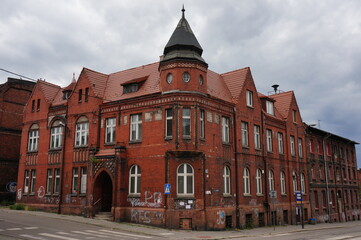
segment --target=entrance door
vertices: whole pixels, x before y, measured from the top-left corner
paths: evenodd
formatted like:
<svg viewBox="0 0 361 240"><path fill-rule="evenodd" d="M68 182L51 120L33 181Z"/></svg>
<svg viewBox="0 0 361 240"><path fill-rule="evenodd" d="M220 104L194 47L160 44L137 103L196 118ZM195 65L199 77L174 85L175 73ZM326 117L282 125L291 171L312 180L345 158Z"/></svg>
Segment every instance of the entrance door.
<svg viewBox="0 0 361 240"><path fill-rule="evenodd" d="M112 185L112 181L109 175L106 171L102 171L98 176L95 181L94 186L94 192L93 190L94 196L94 206L97 212L98 211L109 212L111 211L112 203L112 192L113 188Z"/></svg>

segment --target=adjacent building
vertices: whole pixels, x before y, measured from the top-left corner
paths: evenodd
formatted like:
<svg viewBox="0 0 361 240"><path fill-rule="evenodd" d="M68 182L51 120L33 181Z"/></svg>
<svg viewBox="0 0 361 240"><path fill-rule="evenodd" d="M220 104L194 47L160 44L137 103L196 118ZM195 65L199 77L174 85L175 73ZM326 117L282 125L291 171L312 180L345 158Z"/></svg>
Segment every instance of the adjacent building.
<svg viewBox="0 0 361 240"><path fill-rule="evenodd" d="M19 157L21 137L22 121L24 108L30 96L35 83L35 82L26 81L21 79L8 78L7 82L0 84L0 163L0 202L4 201L7 202L15 201L15 194L19 161Z"/></svg>
<svg viewBox="0 0 361 240"><path fill-rule="evenodd" d="M78 79L65 88L43 81L38 81L25 111L17 194L18 201L36 207L59 213L79 214L92 217L100 212L110 212L114 221L127 221L171 228L219 230L231 227L243 228L273 224L295 224L312 217L308 174L307 137L294 93L278 91L275 85L275 93L267 96L258 93L249 67L221 74L211 71L202 55L203 50L187 22L183 8L181 19L165 47L161 61L106 75L84 67ZM296 202L295 193L303 195L302 202Z"/></svg>

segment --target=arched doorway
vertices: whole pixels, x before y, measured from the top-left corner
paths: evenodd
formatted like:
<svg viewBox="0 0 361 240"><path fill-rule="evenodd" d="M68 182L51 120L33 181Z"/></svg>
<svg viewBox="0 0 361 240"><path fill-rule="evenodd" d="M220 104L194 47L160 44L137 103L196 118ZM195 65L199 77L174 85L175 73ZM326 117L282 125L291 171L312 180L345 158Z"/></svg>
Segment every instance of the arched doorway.
<svg viewBox="0 0 361 240"><path fill-rule="evenodd" d="M112 189L113 191L112 181L109 175L106 171L102 171L97 177L94 183L94 188L93 192L94 198L94 207L97 213L98 212L100 211L105 212L110 212L112 207Z"/></svg>

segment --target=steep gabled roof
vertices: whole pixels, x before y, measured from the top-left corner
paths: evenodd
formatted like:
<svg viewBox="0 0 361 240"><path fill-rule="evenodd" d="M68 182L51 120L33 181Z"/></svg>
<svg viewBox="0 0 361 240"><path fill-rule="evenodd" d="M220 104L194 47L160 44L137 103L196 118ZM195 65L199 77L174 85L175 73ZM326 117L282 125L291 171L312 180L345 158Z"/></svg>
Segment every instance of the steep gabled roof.
<svg viewBox="0 0 361 240"><path fill-rule="evenodd" d="M224 81L228 88L232 97L232 101L235 102L237 101L245 84L247 77L250 77L250 69L251 68L248 67L244 68L229 72L221 74L222 78L223 76Z"/></svg>
<svg viewBox="0 0 361 240"><path fill-rule="evenodd" d="M55 97L58 92L61 88L60 86L47 82L43 80L38 80L37 84L38 84L40 90L43 92L44 96L45 99L47 103L51 104Z"/></svg>
<svg viewBox="0 0 361 240"><path fill-rule="evenodd" d="M232 102L231 92L230 91L226 84L222 75L220 75L208 69L207 74L207 80L208 84L207 93L212 96L223 100L228 102Z"/></svg>
<svg viewBox="0 0 361 240"><path fill-rule="evenodd" d="M88 78L90 85L90 86L94 92L95 96L98 97L103 98L105 93L105 88L106 90L109 75L103 74L87 68L83 68L82 74L83 73Z"/></svg>
<svg viewBox="0 0 361 240"><path fill-rule="evenodd" d="M291 105L294 95L293 91L287 91L289 92L285 92L271 95L270 97L274 99L275 99L275 106L279 112L282 116L282 117L286 119L288 116Z"/></svg>

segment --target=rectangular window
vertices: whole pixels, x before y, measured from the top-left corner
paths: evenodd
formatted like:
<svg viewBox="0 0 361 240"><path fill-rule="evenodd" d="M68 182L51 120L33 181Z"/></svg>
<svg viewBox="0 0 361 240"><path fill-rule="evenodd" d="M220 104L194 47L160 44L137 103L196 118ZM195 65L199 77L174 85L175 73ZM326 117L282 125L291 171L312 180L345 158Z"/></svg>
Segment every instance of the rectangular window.
<svg viewBox="0 0 361 240"><path fill-rule="evenodd" d="M85 97L84 98L85 102L88 102L89 92L89 88L85 88Z"/></svg>
<svg viewBox="0 0 361 240"><path fill-rule="evenodd" d="M292 110L292 118L294 123L297 123L297 114L296 110Z"/></svg>
<svg viewBox="0 0 361 240"><path fill-rule="evenodd" d="M252 107L253 107L253 92L248 90L246 92L246 102L247 106Z"/></svg>
<svg viewBox="0 0 361 240"><path fill-rule="evenodd" d="M82 102L82 89L79 89L78 102Z"/></svg>
<svg viewBox="0 0 361 240"><path fill-rule="evenodd" d="M60 186L60 170L61 169L58 168L54 169L54 177L55 175L54 184L54 194L59 194Z"/></svg>
<svg viewBox="0 0 361 240"><path fill-rule="evenodd" d="M260 143L260 126L256 125L254 125L254 139L255 149L259 149L261 148Z"/></svg>
<svg viewBox="0 0 361 240"><path fill-rule="evenodd" d="M77 123L76 128L76 135L75 146L87 146L88 142L88 130L89 124L88 122L85 122L81 123Z"/></svg>
<svg viewBox="0 0 361 240"><path fill-rule="evenodd" d="M37 102L37 111L40 111L40 99L38 99Z"/></svg>
<svg viewBox="0 0 361 240"><path fill-rule="evenodd" d="M165 132L165 137L168 138L172 138L173 121L173 109L166 109L166 120L165 125L166 123Z"/></svg>
<svg viewBox="0 0 361 240"><path fill-rule="evenodd" d="M331 146L328 142L327 145L327 152L326 152L328 156L331 156Z"/></svg>
<svg viewBox="0 0 361 240"><path fill-rule="evenodd" d="M313 139L311 139L309 140L310 152L313 153L315 152L315 148Z"/></svg>
<svg viewBox="0 0 361 240"><path fill-rule="evenodd" d="M318 148L318 153L321 154L323 153L323 147L321 141L318 141L318 146L317 144Z"/></svg>
<svg viewBox="0 0 361 240"><path fill-rule="evenodd" d="M204 110L200 110L200 138L203 139L205 138L205 112Z"/></svg>
<svg viewBox="0 0 361 240"><path fill-rule="evenodd" d="M191 113L190 108L184 108L182 112L182 124L183 138L190 138L191 136Z"/></svg>
<svg viewBox="0 0 361 240"><path fill-rule="evenodd" d="M47 172L47 181L46 190L46 194L52 194L53 186L53 171L52 169L48 169Z"/></svg>
<svg viewBox="0 0 361 240"><path fill-rule="evenodd" d="M268 152L272 152L273 151L272 142L272 130L268 129L266 130L267 144L267 150Z"/></svg>
<svg viewBox="0 0 361 240"><path fill-rule="evenodd" d="M81 178L80 193L82 194L86 194L87 182L87 168L85 167L81 167Z"/></svg>
<svg viewBox="0 0 361 240"><path fill-rule="evenodd" d="M32 109L31 107L33 113L35 110L35 100L32 100Z"/></svg>
<svg viewBox="0 0 361 240"><path fill-rule="evenodd" d="M30 184L29 170L25 170L24 179L24 194L28 194L29 192L29 182Z"/></svg>
<svg viewBox="0 0 361 240"><path fill-rule="evenodd" d="M115 117L113 118L107 118L106 121L105 139L105 143L108 144L113 144L115 141L115 135L116 123L116 119Z"/></svg>
<svg viewBox="0 0 361 240"><path fill-rule="evenodd" d="M267 100L266 103L266 112L269 114L274 115L274 103L270 101Z"/></svg>
<svg viewBox="0 0 361 240"><path fill-rule="evenodd" d="M294 136L290 136L290 147L291 155L294 156L295 156L295 140Z"/></svg>
<svg viewBox="0 0 361 240"><path fill-rule="evenodd" d="M245 147L249 147L248 134L248 124L247 122L243 122L242 120L241 124L242 136L242 146Z"/></svg>
<svg viewBox="0 0 361 240"><path fill-rule="evenodd" d="M283 140L283 134L279 132L278 131L277 137L278 135L278 149L280 154L283 154L284 153Z"/></svg>
<svg viewBox="0 0 361 240"><path fill-rule="evenodd" d="M62 145L62 127L60 126L56 126L58 127L52 127L51 130L51 137L50 148L52 149L56 149L61 147Z"/></svg>
<svg viewBox="0 0 361 240"><path fill-rule="evenodd" d="M78 172L78 168L73 168L72 184L72 194L77 194L78 190L79 176Z"/></svg>
<svg viewBox="0 0 361 240"><path fill-rule="evenodd" d="M225 117L222 117L222 142L225 143L229 143L229 118Z"/></svg>
<svg viewBox="0 0 361 240"><path fill-rule="evenodd" d="M141 141L142 137L142 114L133 114L135 115L131 115L131 119L130 134L130 140L133 141Z"/></svg>
<svg viewBox="0 0 361 240"><path fill-rule="evenodd" d="M37 130L30 130L29 132L28 149L29 152L37 151L38 149L39 132L38 128Z"/></svg>
<svg viewBox="0 0 361 240"><path fill-rule="evenodd" d="M30 190L30 194L34 194L35 193L36 177L36 170L31 170L31 179Z"/></svg>
<svg viewBox="0 0 361 240"><path fill-rule="evenodd" d="M302 138L298 138L298 155L301 159L303 156L303 151L302 142Z"/></svg>

